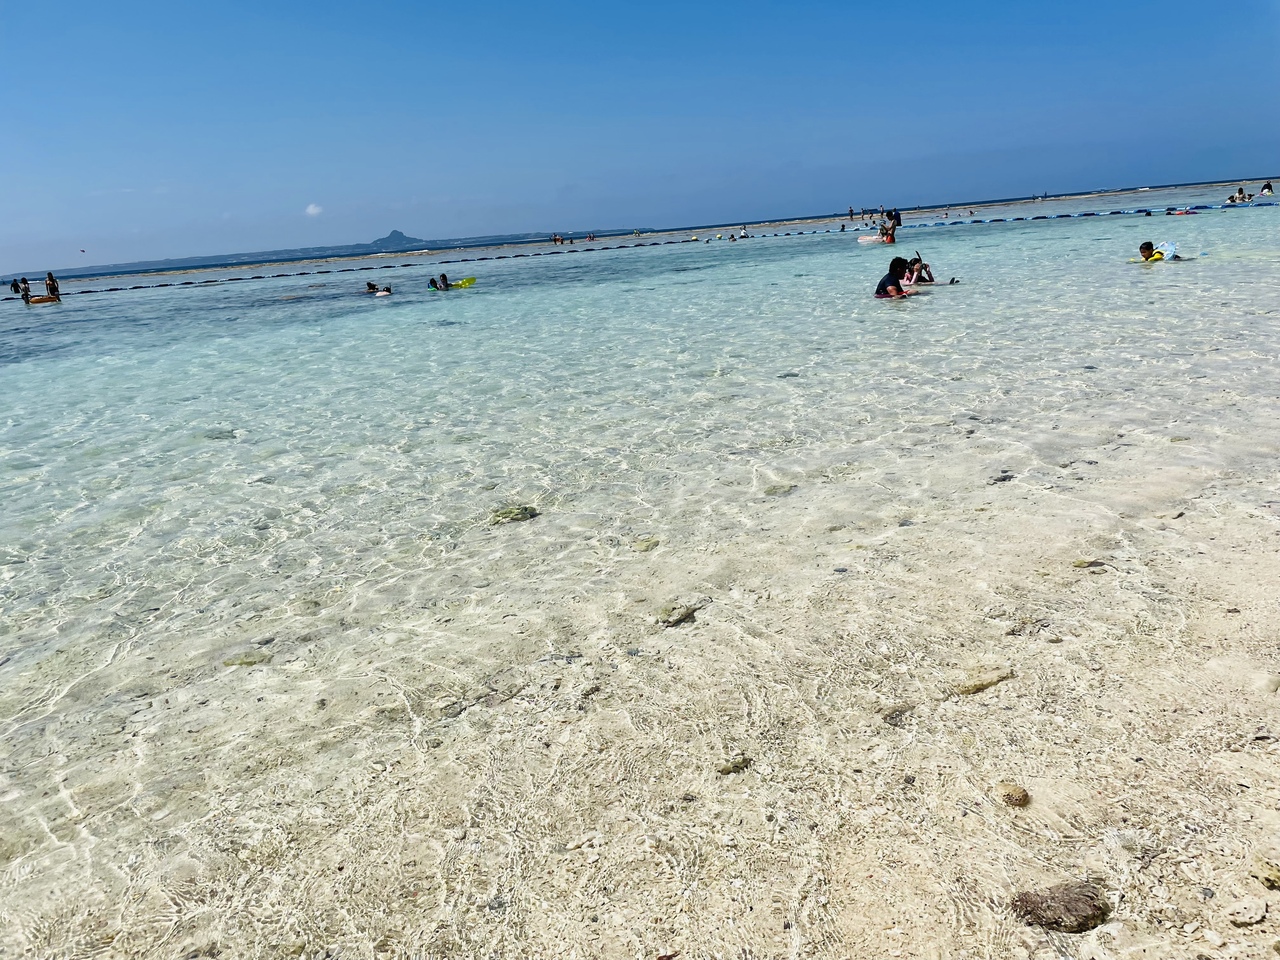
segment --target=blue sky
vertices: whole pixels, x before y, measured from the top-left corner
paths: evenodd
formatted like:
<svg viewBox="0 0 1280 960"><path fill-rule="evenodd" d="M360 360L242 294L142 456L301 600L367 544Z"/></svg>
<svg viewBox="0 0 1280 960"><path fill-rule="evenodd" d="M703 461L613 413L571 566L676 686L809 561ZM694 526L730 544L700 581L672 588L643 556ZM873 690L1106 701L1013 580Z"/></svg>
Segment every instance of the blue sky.
<svg viewBox="0 0 1280 960"><path fill-rule="evenodd" d="M769 2L380 2L76 3L6 6L0 77L8 117L0 136L0 272L372 240L394 228L419 237L721 222L812 213L880 203L902 205L1279 173L1280 2L955 3Z"/></svg>

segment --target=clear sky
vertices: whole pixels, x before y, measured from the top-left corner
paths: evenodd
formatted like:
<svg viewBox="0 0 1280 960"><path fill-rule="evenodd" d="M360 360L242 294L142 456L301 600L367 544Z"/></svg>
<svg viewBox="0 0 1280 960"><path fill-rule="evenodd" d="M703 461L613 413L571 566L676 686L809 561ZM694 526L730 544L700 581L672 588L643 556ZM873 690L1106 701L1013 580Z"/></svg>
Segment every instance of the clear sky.
<svg viewBox="0 0 1280 960"><path fill-rule="evenodd" d="M283 0L214 3L5 3L0 78L6 117L0 136L0 272L373 240L394 228L421 238L751 220L884 204L902 205L1135 185L1280 174L1280 0L1026 3L935 0L879 5L855 0L683 2L474 2Z"/></svg>

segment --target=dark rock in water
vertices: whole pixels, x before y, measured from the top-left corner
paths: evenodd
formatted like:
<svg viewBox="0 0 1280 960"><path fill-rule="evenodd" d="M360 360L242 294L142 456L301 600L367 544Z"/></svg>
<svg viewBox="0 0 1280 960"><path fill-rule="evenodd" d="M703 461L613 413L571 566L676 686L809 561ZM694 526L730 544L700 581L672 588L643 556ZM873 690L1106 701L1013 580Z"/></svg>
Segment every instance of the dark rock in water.
<svg viewBox="0 0 1280 960"><path fill-rule="evenodd" d="M718 767L718 773L723 776L726 776L746 771L752 764L753 760L749 757L744 755L738 755Z"/></svg>
<svg viewBox="0 0 1280 960"><path fill-rule="evenodd" d="M677 600L663 606L658 612L656 620L659 625L665 627L673 627L686 622L693 622L697 611L712 603L709 597L701 597L690 600Z"/></svg>
<svg viewBox="0 0 1280 960"><path fill-rule="evenodd" d="M883 716L883 721L887 724L894 727L899 728L904 726L912 710L911 706L892 710Z"/></svg>
<svg viewBox="0 0 1280 960"><path fill-rule="evenodd" d="M207 431L204 435L205 439L216 440L232 440L236 439L237 435L236 431L232 429L212 429Z"/></svg>
<svg viewBox="0 0 1280 960"><path fill-rule="evenodd" d="M797 378L801 375L796 372L786 372L778 375L778 379L793 378Z"/></svg>
<svg viewBox="0 0 1280 960"><path fill-rule="evenodd" d="M1002 667L988 670L973 671L952 683L952 692L959 695L966 696L981 692L1012 677L1014 672L1011 667Z"/></svg>
<svg viewBox="0 0 1280 960"><path fill-rule="evenodd" d="M1103 891L1096 885L1084 882L1069 882L1038 891L1025 891L1016 895L1010 903L1011 909L1027 923L1051 930L1069 933L1082 933L1103 924L1110 915L1112 907Z"/></svg>
<svg viewBox="0 0 1280 960"><path fill-rule="evenodd" d="M537 509L528 505L520 505L495 510L491 513L490 523L495 525L532 520L539 515Z"/></svg>
<svg viewBox="0 0 1280 960"><path fill-rule="evenodd" d="M795 484L775 484L765 488L764 492L766 496L784 496L789 494L797 488Z"/></svg>
<svg viewBox="0 0 1280 960"><path fill-rule="evenodd" d="M1280 848L1275 848L1256 851L1249 871L1250 875L1256 879L1265 887L1272 890L1280 890Z"/></svg>
<svg viewBox="0 0 1280 960"><path fill-rule="evenodd" d="M277 482L275 478L271 476L261 476L249 482L249 485L273 485Z"/></svg>
<svg viewBox="0 0 1280 960"><path fill-rule="evenodd" d="M996 484L1010 481L1016 479L1015 475L1008 471L1002 471L999 475L993 477L988 480L988 485Z"/></svg>
<svg viewBox="0 0 1280 960"><path fill-rule="evenodd" d="M1028 791L1020 785L1009 782L998 782L994 788L995 794L1003 803L1011 807L1019 808L1028 806L1031 801Z"/></svg>
<svg viewBox="0 0 1280 960"><path fill-rule="evenodd" d="M252 666L267 663L272 660L272 655L258 650L247 652L226 658L223 662L224 666Z"/></svg>

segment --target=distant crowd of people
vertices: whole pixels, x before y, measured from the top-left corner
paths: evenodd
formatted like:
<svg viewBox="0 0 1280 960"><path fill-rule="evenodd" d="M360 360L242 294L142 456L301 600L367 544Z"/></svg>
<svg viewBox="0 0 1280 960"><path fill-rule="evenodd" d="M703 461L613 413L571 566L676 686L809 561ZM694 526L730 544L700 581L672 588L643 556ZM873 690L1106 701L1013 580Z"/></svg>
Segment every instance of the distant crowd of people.
<svg viewBox="0 0 1280 960"><path fill-rule="evenodd" d="M43 297L37 296L33 298L30 287L30 281L25 276L11 281L9 288L13 294L20 296L24 303L41 302L60 302L60 290L59 283L52 272L47 272L44 282L46 293Z"/></svg>

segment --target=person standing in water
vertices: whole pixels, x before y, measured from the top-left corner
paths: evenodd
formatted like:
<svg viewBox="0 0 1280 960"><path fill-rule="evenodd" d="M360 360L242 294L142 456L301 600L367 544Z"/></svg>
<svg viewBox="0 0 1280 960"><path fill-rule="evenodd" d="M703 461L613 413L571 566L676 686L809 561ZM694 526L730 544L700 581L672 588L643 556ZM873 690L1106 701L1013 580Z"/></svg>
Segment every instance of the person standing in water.
<svg viewBox="0 0 1280 960"><path fill-rule="evenodd" d="M46 275L44 283L46 288L46 294L56 299L60 300L60 295L59 284L57 280L50 270Z"/></svg>
<svg viewBox="0 0 1280 960"><path fill-rule="evenodd" d="M11 292L16 295L21 293L21 287L19 282L16 277L9 285Z"/></svg>

